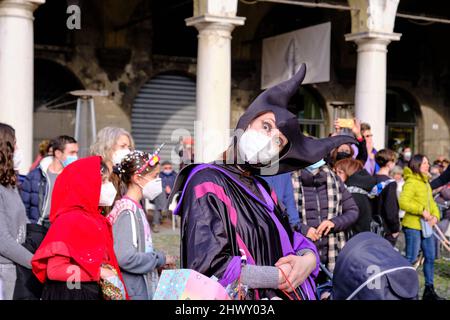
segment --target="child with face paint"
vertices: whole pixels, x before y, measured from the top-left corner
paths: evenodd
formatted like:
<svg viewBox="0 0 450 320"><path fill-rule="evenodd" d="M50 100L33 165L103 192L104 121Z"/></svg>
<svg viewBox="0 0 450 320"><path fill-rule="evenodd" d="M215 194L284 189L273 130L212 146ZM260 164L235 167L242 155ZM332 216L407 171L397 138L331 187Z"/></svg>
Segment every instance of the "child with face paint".
<svg viewBox="0 0 450 320"><path fill-rule="evenodd" d="M108 218L113 225L114 247L129 295L132 300L148 300L152 298L158 282L158 268L175 264L175 258L171 256L166 256L161 252L154 250L152 240L151 230L144 210L140 203L143 198L153 200L162 193L162 185L159 176L159 157L140 151L132 151L123 158L116 171L120 176L121 181L126 187L126 194L115 203L113 210L109 213Z"/></svg>

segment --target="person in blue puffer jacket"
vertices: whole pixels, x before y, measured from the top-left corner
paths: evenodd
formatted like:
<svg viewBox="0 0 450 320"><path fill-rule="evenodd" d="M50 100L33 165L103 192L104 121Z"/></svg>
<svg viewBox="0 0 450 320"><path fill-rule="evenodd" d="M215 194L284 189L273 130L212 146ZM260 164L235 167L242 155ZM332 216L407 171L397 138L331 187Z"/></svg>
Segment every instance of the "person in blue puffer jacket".
<svg viewBox="0 0 450 320"><path fill-rule="evenodd" d="M39 166L30 172L25 178L20 188L20 193L25 206L27 215L31 223L38 223L48 228L50 225L49 218L52 190L57 177L67 165L77 160L78 156L78 146L77 142L74 138L67 136L60 136L52 140L50 144L53 150L54 155L46 157L40 162Z"/></svg>

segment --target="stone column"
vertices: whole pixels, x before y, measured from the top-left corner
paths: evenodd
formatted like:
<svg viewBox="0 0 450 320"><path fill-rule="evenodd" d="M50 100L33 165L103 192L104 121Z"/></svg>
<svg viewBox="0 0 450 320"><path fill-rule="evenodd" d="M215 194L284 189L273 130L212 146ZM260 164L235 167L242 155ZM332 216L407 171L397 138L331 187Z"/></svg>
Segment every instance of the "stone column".
<svg viewBox="0 0 450 320"><path fill-rule="evenodd" d="M230 126L231 74L231 33L235 26L244 24L245 18L235 16L237 7L237 0L199 0L194 2L194 17L185 20L187 25L196 27L199 32L198 39L197 74L197 114L195 128L195 162L208 162L217 158L219 154L227 148L229 140Z"/></svg>
<svg viewBox="0 0 450 320"><path fill-rule="evenodd" d="M386 99L386 90L387 46L391 41L399 41L401 34L393 33L396 10L399 0L348 0L351 7L359 10L352 10L352 33L345 35L346 41L354 41L358 46L356 83L355 94L355 110L356 116L363 122L368 122L372 128L374 147L379 150L385 147Z"/></svg>
<svg viewBox="0 0 450 320"><path fill-rule="evenodd" d="M0 3L0 98L0 121L8 124L14 127L16 131L17 145L23 152L24 158L19 171L23 174L27 172L32 161L33 131L33 87L34 79L33 75L34 67L33 12L37 7L45 2L45 0L2 0Z"/></svg>

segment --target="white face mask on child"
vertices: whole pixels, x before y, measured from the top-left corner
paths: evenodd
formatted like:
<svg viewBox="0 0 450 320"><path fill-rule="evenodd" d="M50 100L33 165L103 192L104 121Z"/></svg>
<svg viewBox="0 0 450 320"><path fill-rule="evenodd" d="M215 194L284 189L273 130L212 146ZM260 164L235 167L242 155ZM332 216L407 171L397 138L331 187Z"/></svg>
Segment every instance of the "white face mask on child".
<svg viewBox="0 0 450 320"><path fill-rule="evenodd" d="M99 206L112 206L117 193L117 191L114 186L112 182L109 182L102 184L101 189L99 204Z"/></svg>
<svg viewBox="0 0 450 320"><path fill-rule="evenodd" d="M157 178L153 180L149 180L141 175L141 177L148 181L144 186L144 187L140 186L142 189L143 197L151 201L152 201L158 196L162 193L162 183L161 178Z"/></svg>

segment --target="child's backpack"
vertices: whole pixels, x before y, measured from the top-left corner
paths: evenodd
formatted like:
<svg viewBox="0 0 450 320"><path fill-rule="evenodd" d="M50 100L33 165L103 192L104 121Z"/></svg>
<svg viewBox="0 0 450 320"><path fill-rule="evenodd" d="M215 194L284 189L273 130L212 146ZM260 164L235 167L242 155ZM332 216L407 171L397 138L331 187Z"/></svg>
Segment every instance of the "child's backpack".
<svg viewBox="0 0 450 320"><path fill-rule="evenodd" d="M380 213L380 208L379 204L380 196L385 187L387 187L391 183L396 181L393 179L390 179L383 181L376 184L368 195L373 209L373 215L370 228L372 232L384 238L385 232L385 227L384 220Z"/></svg>

